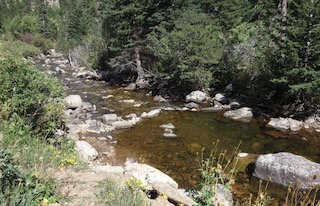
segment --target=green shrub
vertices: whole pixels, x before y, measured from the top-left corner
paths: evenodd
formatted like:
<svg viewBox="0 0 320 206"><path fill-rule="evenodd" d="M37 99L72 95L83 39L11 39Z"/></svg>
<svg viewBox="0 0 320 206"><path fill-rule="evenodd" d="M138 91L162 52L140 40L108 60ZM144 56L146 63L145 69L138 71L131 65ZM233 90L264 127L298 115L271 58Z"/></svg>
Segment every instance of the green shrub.
<svg viewBox="0 0 320 206"><path fill-rule="evenodd" d="M3 25L2 25L5 32L9 32L16 36L16 38L19 34L26 33L36 33L40 32L40 20L38 16L36 15L28 14L26 14L22 16L20 15L16 15L12 18L8 18L3 21Z"/></svg>
<svg viewBox="0 0 320 206"><path fill-rule="evenodd" d="M63 110L64 106L62 98L63 94L63 90L58 80L47 76L39 71L32 65L22 60L11 58L4 60L0 60L0 72L1 76L0 81L0 103L1 113L0 117L4 120L9 120L16 115L22 118L26 119L27 124L32 128L34 132L41 136L46 137L62 125Z"/></svg>
<svg viewBox="0 0 320 206"><path fill-rule="evenodd" d="M2 50L3 50L5 54L10 55L23 56L21 57L35 56L39 54L40 52L41 51L37 48L33 46L19 40L14 40L16 41L7 41L3 43Z"/></svg>
<svg viewBox="0 0 320 206"><path fill-rule="evenodd" d="M46 53L48 50L53 48L54 46L54 44L52 40L46 38L39 34L36 34L33 39L32 45L33 43L33 45L41 50L41 52Z"/></svg>

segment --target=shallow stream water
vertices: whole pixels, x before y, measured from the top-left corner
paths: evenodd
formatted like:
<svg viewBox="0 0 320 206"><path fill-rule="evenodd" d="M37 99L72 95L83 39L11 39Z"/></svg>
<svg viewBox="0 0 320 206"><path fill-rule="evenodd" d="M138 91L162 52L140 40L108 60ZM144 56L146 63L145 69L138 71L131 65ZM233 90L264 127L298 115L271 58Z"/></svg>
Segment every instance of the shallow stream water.
<svg viewBox="0 0 320 206"><path fill-rule="evenodd" d="M131 157L155 167L166 173L176 180L182 188L196 188L199 183L199 154L204 147L207 152L211 150L213 142L219 141L219 148L226 149L231 152L241 141L240 151L249 153L258 154L271 153L285 151L304 156L316 162L320 162L320 139L319 134L315 133L302 131L297 133L283 133L264 126L264 124L255 119L248 123L237 122L223 117L222 113L181 111L162 111L159 116L149 119L145 119L132 128L125 130L120 130L110 133L118 143L113 145L115 155L111 158L102 158L106 163L116 165L122 165L127 157ZM142 112L148 112L152 109L162 107L169 107L182 106L184 102L174 102L158 103L154 102L152 97L146 95L144 91L126 91L121 88L109 86L104 82L94 81L83 79L76 79L71 75L72 71L67 69L67 73L58 76L66 88L67 94L79 94L83 100L96 105L97 112L93 114L95 118L107 113L109 109L115 110L118 116L123 116L134 113L140 116ZM163 129L158 126L171 122L175 126L174 133L178 136L175 138L167 138L163 137ZM101 135L91 134L91 143L101 151L105 145L94 139ZM127 99L134 99L136 103L124 103L118 101ZM139 107L134 107L138 103L142 105Z"/></svg>

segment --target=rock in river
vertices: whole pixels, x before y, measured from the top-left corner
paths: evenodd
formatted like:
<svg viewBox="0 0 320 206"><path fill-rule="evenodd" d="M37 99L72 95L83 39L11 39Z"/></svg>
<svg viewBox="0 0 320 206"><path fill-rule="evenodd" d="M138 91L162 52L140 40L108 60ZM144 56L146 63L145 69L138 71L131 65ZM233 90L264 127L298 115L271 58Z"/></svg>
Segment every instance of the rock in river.
<svg viewBox="0 0 320 206"><path fill-rule="evenodd" d="M129 121L122 120L120 121L116 121L111 123L111 126L115 128L116 129L126 129L132 127L134 124L133 123Z"/></svg>
<svg viewBox="0 0 320 206"><path fill-rule="evenodd" d="M70 95L65 98L67 108L70 109L74 109L78 108L82 106L82 100L80 96L78 95Z"/></svg>
<svg viewBox="0 0 320 206"><path fill-rule="evenodd" d="M256 162L254 172L254 176L266 181L270 180L271 182L287 187L292 184L304 189L308 189L320 185L320 164L311 161L301 156L300 156L285 152L281 152L281 153L262 155L259 156Z"/></svg>
<svg viewBox="0 0 320 206"><path fill-rule="evenodd" d="M224 113L224 116L235 120L248 121L250 121L253 116L252 109L247 107L242 107L242 108L235 110L228 111Z"/></svg>
<svg viewBox="0 0 320 206"><path fill-rule="evenodd" d="M113 122L118 120L118 118L117 114L111 113L110 114L106 114L102 115L102 119L103 123L108 124L112 123Z"/></svg>
<svg viewBox="0 0 320 206"><path fill-rule="evenodd" d="M207 97L205 93L201 91L194 91L192 92L188 95L186 97L186 102L193 102L200 103L206 100L206 96Z"/></svg>
<svg viewBox="0 0 320 206"><path fill-rule="evenodd" d="M84 141L76 141L76 149L79 153L80 157L85 161L93 160L98 157L98 153L95 148L92 147L88 142Z"/></svg>

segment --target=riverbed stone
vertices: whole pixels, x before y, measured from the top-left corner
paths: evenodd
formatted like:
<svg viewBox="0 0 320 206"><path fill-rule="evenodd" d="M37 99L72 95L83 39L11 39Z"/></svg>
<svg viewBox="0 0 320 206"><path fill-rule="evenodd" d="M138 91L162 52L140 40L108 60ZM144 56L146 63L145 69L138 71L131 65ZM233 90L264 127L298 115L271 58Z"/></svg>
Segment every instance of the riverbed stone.
<svg viewBox="0 0 320 206"><path fill-rule="evenodd" d="M135 90L137 87L136 83L131 83L129 84L125 87L123 88L126 90Z"/></svg>
<svg viewBox="0 0 320 206"><path fill-rule="evenodd" d="M133 99L125 99L123 100L119 100L119 102L131 104L135 103L135 100Z"/></svg>
<svg viewBox="0 0 320 206"><path fill-rule="evenodd" d="M133 122L122 120L118 121L115 121L111 123L111 126L115 128L116 129L126 129L131 127L135 124L131 123Z"/></svg>
<svg viewBox="0 0 320 206"><path fill-rule="evenodd" d="M219 93L217 93L214 98L215 100L222 103L222 104L226 104L227 103L227 99L223 94Z"/></svg>
<svg viewBox="0 0 320 206"><path fill-rule="evenodd" d="M190 103L184 104L184 108L185 107L189 109L198 109L199 107L199 105L197 103L191 102Z"/></svg>
<svg viewBox="0 0 320 206"><path fill-rule="evenodd" d="M65 74L66 72L62 69L60 67L56 67L55 70L57 73L58 74Z"/></svg>
<svg viewBox="0 0 320 206"><path fill-rule="evenodd" d="M70 95L65 98L66 103L66 107L69 109L74 109L78 108L82 106L82 100L80 96L78 95Z"/></svg>
<svg viewBox="0 0 320 206"><path fill-rule="evenodd" d="M215 107L206 107L201 109L201 111L208 112L217 112L221 110L223 108L221 107L222 108L217 107L213 106Z"/></svg>
<svg viewBox="0 0 320 206"><path fill-rule="evenodd" d="M76 149L79 153L80 156L82 160L87 161L93 160L97 158L98 157L98 153L96 149L91 146L88 142L84 141L76 141Z"/></svg>
<svg viewBox="0 0 320 206"><path fill-rule="evenodd" d="M155 110L150 110L152 111L148 112L146 118L152 118L160 114L161 110L162 109L153 109ZM145 115L141 115L141 116L143 119Z"/></svg>
<svg viewBox="0 0 320 206"><path fill-rule="evenodd" d="M251 120L253 116L252 109L247 107L242 107L242 108L235 110L228 111L224 113L224 116L235 120L246 121L246 122Z"/></svg>
<svg viewBox="0 0 320 206"><path fill-rule="evenodd" d="M81 72L75 74L75 77L78 78L83 78L93 80L97 80L101 79L101 75L99 75L96 71L92 70L87 70L83 71L79 71Z"/></svg>
<svg viewBox="0 0 320 206"><path fill-rule="evenodd" d="M69 64L69 60L67 59L53 59L52 62L57 65L64 64Z"/></svg>
<svg viewBox="0 0 320 206"><path fill-rule="evenodd" d="M125 171L124 173L130 176L132 176L136 178L142 180L143 184L148 185L159 182L169 185L173 188L178 189L178 183L175 181L169 176L157 169L151 166L146 164L136 163L131 163L128 161L126 161L124 169Z"/></svg>
<svg viewBox="0 0 320 206"><path fill-rule="evenodd" d="M301 156L290 153L284 152L274 154L260 155L255 163L254 176L263 180L268 181L278 184L285 187L292 186L296 185L302 189L309 189L315 186L320 186L320 164L311 161Z"/></svg>
<svg viewBox="0 0 320 206"><path fill-rule="evenodd" d="M113 122L118 120L118 118L117 114L111 113L110 114L106 114L102 115L102 119L103 123L108 124L112 123Z"/></svg>
<svg viewBox="0 0 320 206"><path fill-rule="evenodd" d="M166 102L167 100L163 97L161 95L157 95L152 99L156 102Z"/></svg>
<svg viewBox="0 0 320 206"><path fill-rule="evenodd" d="M161 128L168 129L175 129L175 126L171 123L166 123L168 124L164 124L160 125Z"/></svg>
<svg viewBox="0 0 320 206"><path fill-rule="evenodd" d="M168 132L170 133L164 133L163 136L167 138L175 138L178 136L172 132Z"/></svg>
<svg viewBox="0 0 320 206"><path fill-rule="evenodd" d="M194 91L187 95L186 98L186 102L191 102L200 103L206 100L207 96L204 92L197 90L198 91Z"/></svg>
<svg viewBox="0 0 320 206"><path fill-rule="evenodd" d="M302 128L303 124L303 123L297 120L295 120L291 118L283 118L279 117L281 118L271 118L267 125L268 126L275 128L275 129L284 131L285 130L298 131Z"/></svg>

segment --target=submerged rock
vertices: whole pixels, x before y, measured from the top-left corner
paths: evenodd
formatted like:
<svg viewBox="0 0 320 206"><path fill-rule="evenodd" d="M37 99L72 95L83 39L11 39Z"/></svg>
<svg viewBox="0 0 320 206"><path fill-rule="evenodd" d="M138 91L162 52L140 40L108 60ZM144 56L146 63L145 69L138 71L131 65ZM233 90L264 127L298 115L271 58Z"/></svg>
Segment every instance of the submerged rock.
<svg viewBox="0 0 320 206"><path fill-rule="evenodd" d="M281 152L281 153L262 155L259 156L255 164L254 175L256 177L266 181L270 181L285 187L297 185L300 189L309 189L320 185L320 164L311 161L301 156L300 156L285 152Z"/></svg>
<svg viewBox="0 0 320 206"><path fill-rule="evenodd" d="M172 132L167 132L169 133L164 133L163 136L167 138L175 138L178 136Z"/></svg>
<svg viewBox="0 0 320 206"><path fill-rule="evenodd" d="M166 129L175 129L175 126L171 123L166 123L168 124L164 124L160 125L161 128Z"/></svg>

